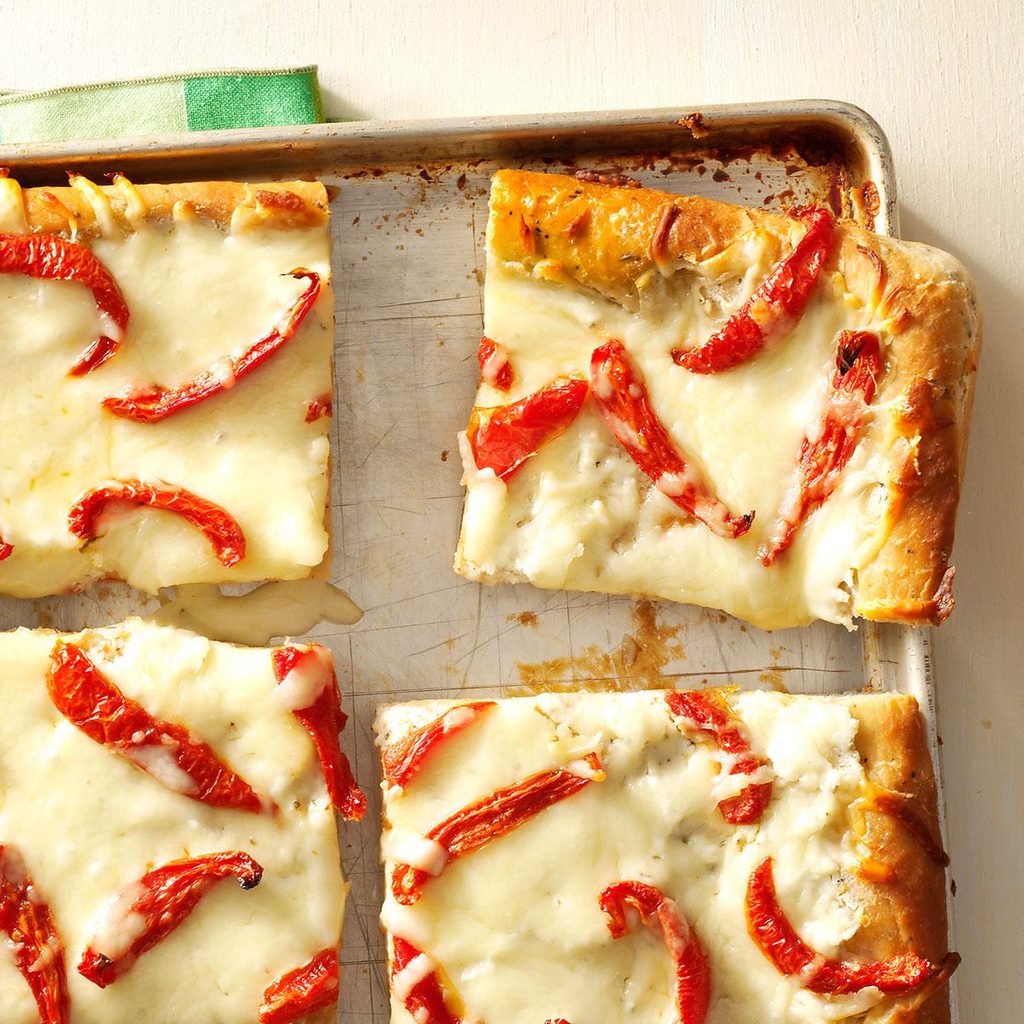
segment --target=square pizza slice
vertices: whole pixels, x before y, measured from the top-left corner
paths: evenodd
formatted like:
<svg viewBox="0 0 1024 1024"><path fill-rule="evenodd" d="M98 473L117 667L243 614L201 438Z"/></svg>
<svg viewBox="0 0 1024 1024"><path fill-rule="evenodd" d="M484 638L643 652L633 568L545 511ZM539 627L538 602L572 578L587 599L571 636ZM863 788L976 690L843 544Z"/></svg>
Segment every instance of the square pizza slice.
<svg viewBox="0 0 1024 1024"><path fill-rule="evenodd" d="M6 1024L238 1024L325 1024L333 1020L338 988L337 952L347 887L341 873L335 813L359 819L365 805L338 744L344 720L330 654L318 645L291 644L271 649L233 647L178 630L137 621L75 634L23 629L0 635L0 870L0 1019Z"/></svg>
<svg viewBox="0 0 1024 1024"><path fill-rule="evenodd" d="M325 557L333 330L327 195L320 182L255 185L229 182L135 186L120 175L102 188L74 174L69 187L22 189L13 178L0 177L0 332L6 365L0 388L0 427L6 440L0 464L0 592L29 597L77 589L98 578L119 578L148 591L176 584L306 577Z"/></svg>
<svg viewBox="0 0 1024 1024"><path fill-rule="evenodd" d="M816 618L849 624L853 618L940 623L952 608L950 558L980 334L975 292L962 266L943 252L868 232L818 206L784 215L647 189L551 174L501 171L492 182L480 386L462 447L467 495L456 561L457 572L482 582L527 581L542 587L651 596L717 608L766 628L802 625Z"/></svg>
<svg viewBox="0 0 1024 1024"><path fill-rule="evenodd" d="M385 889L382 923L387 932L392 1023L581 1024L826 1024L936 1024L950 1020L945 983L960 959L947 951L944 887L946 857L941 846L934 781L920 714L912 697L880 694L825 697L705 690L556 694L488 701L427 701L382 707L376 726L383 768Z"/></svg>

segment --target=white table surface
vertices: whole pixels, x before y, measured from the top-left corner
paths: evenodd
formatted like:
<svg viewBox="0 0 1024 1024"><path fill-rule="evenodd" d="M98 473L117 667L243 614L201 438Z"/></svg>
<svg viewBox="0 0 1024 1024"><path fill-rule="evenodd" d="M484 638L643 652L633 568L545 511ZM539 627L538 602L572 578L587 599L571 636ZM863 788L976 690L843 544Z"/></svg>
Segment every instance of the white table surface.
<svg viewBox="0 0 1024 1024"><path fill-rule="evenodd" d="M903 235L951 250L966 262L981 289L986 339L977 392L971 453L955 554L957 611L937 635L937 664L959 947L965 960L960 979L963 1024L1017 1024L1024 1021L1024 944L1021 920L1024 833L1024 546L1019 525L1024 507L1024 362L1014 345L1024 345L1024 56L1024 4L994 0L830 4L817 0L718 3L677 0L478 2L471 0L302 0L220 5L194 0L82 0L74 5L7 0L0 37L0 89L31 89L140 75L229 67L318 64L329 117L399 118L672 106L688 111L709 103L816 97L851 100L878 118L895 152Z"/></svg>

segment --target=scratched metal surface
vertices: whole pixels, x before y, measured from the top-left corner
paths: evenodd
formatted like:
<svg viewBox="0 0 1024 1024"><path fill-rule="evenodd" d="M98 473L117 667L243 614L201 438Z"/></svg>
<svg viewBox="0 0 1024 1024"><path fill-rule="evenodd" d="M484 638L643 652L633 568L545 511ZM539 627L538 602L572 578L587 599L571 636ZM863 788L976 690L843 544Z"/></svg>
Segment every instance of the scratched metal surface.
<svg viewBox="0 0 1024 1024"><path fill-rule="evenodd" d="M896 231L894 178L887 143L877 126L858 110L835 103L791 104L702 109L709 134L698 138L678 121L686 110L420 123L334 125L0 150L0 162L26 183L55 182L68 166L95 175L118 168L137 181L232 177L248 179L318 176L338 190L332 203L337 334L332 498L333 578L366 612L352 628L320 627L314 634L334 652L351 717L345 739L371 804L364 824L342 826L343 859L352 885L345 918L340 1021L382 1024L389 1019L384 949L377 922L382 890L378 859L379 773L372 742L372 723L379 703L401 699L518 692L541 686L697 686L708 682L824 693L873 687L913 692L926 712L933 756L939 755L928 633L895 627L864 627L856 634L827 624L767 633L708 610L595 595L542 591L524 585L487 588L462 580L451 569L462 504L456 437L473 402L482 308L483 243L489 174L499 166L619 168L656 187L767 206L830 198L856 213L856 189L869 178L879 192L875 230ZM105 584L85 594L32 602L0 601L0 626L41 625L74 628L110 622L154 606L125 587Z"/></svg>

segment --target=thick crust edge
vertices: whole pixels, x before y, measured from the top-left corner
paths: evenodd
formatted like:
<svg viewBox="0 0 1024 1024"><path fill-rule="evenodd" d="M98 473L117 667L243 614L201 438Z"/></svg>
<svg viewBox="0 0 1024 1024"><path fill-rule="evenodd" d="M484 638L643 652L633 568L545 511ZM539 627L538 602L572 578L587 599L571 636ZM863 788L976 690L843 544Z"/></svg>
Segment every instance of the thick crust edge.
<svg viewBox="0 0 1024 1024"><path fill-rule="evenodd" d="M849 943L849 951L856 956L887 958L911 950L937 964L947 952L947 931L944 866L934 861L917 839L893 816L871 808L869 801L865 814L866 838L875 858L895 872L891 881L869 883L853 876L846 881L864 910L861 928ZM856 743L870 785L902 795L915 809L937 843L940 839L936 783L923 722L916 699L908 695L872 695L847 697L851 711L860 723ZM921 1000L919 993L884 1005L867 1017L869 1024L950 1024L949 995L944 985Z"/></svg>
<svg viewBox="0 0 1024 1024"><path fill-rule="evenodd" d="M888 503L875 551L856 571L852 612L867 619L924 624L942 623L952 607L950 562L981 333L981 320L975 289L966 271L955 259L935 249L873 234L847 221L837 223L837 241L827 268L877 294L876 298L890 321L888 367L874 406L890 410L876 442L887 465ZM775 236L781 253L792 244L795 221L781 214L741 207L701 197L675 195L651 189L594 184L563 175L502 170L492 180L488 243L495 258L553 275L559 273L631 310L637 309L637 280L652 270L668 272L709 259L755 228ZM669 205L679 212L663 217Z"/></svg>
<svg viewBox="0 0 1024 1024"><path fill-rule="evenodd" d="M134 185L119 175L111 185L97 185L73 175L71 187L21 189L14 179L0 177L0 221L5 229L92 237L106 234L113 230L129 231L140 221L159 223L193 218L225 230L258 227L280 230L309 229L328 221L328 196L321 182L298 181L258 184L223 181Z"/></svg>

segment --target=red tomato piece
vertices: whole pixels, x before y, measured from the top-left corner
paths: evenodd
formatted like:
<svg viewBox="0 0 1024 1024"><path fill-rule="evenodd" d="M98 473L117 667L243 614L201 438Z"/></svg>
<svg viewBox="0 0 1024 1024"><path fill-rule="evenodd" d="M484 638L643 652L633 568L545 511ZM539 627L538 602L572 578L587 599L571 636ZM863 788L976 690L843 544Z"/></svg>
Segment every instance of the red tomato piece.
<svg viewBox="0 0 1024 1024"><path fill-rule="evenodd" d="M811 991L824 995L853 993L868 987L875 987L887 994L898 994L912 991L928 981L938 970L930 962L912 953L901 954L887 960L861 964L844 962L820 956L803 941L789 922L777 899L774 881L772 859L768 856L752 872L746 892L746 913L749 933L761 952L786 976L800 975L803 986Z"/></svg>
<svg viewBox="0 0 1024 1024"><path fill-rule="evenodd" d="M183 488L160 483L153 483L131 479L100 486L83 494L68 511L69 528L72 534L83 540L95 539L102 531L102 520L110 505L128 505L152 508L177 514L197 528L209 541L219 562L226 567L232 567L245 557L245 537L238 522L222 507Z"/></svg>
<svg viewBox="0 0 1024 1024"><path fill-rule="evenodd" d="M674 902L654 886L637 881L620 881L605 888L600 895L600 907L609 917L608 926L614 939L622 938L629 930L627 907L631 907L638 912L644 924L653 931L660 932L672 959L674 969L677 1011L680 1024L704 1024L711 998L711 973L707 957L696 934Z"/></svg>
<svg viewBox="0 0 1024 1024"><path fill-rule="evenodd" d="M611 340L593 351L590 368L591 392L609 428L640 470L651 479L655 487L689 515L702 522L718 536L734 539L747 534L754 517L754 512L735 517L716 496L680 451L653 410L643 379L620 341Z"/></svg>
<svg viewBox="0 0 1024 1024"><path fill-rule="evenodd" d="M878 379L882 371L882 356L878 336L868 331L842 331L838 338L835 372L831 378L823 422L802 440L793 481L773 526L759 552L762 563L768 568L791 545L800 527L813 510L821 506L832 494L863 433L865 411L874 396Z"/></svg>
<svg viewBox="0 0 1024 1024"><path fill-rule="evenodd" d="M391 969L392 988L411 1016L419 1024L462 1024L461 1019L447 1004L443 986L435 965L421 977L407 985L402 983L401 974L418 958L426 955L405 939L394 935Z"/></svg>
<svg viewBox="0 0 1024 1024"><path fill-rule="evenodd" d="M220 881L232 876L238 879L242 888L248 890L259 884L264 869L252 858L241 851L231 851L167 863L148 872L140 879L128 885L107 906L99 937L90 941L78 966L81 975L101 988L107 987L129 970L140 956L173 932L188 916L207 892Z"/></svg>
<svg viewBox="0 0 1024 1024"><path fill-rule="evenodd" d="M695 373L708 374L728 370L750 359L766 346L780 339L794 326L805 310L833 244L835 231L834 217L829 210L819 206L810 206L793 214L808 223L807 230L790 255L777 262L748 300L724 325L699 347L673 350L672 355L676 363Z"/></svg>
<svg viewBox="0 0 1024 1024"><path fill-rule="evenodd" d="M272 803L254 792L250 785L221 760L209 745L195 738L186 727L156 719L138 703L124 695L95 665L80 647L58 640L53 649L47 676L47 691L56 709L88 737L183 796L211 806L259 813L274 808Z"/></svg>
<svg viewBox="0 0 1024 1024"><path fill-rule="evenodd" d="M480 341L478 351L478 358L481 374L481 382L485 382L502 391L509 392L513 382L513 373L505 348L486 336L482 336Z"/></svg>
<svg viewBox="0 0 1024 1024"><path fill-rule="evenodd" d="M475 723L485 712L497 706L494 701L464 703L449 709L437 718L384 748L381 753L384 779L389 786L404 787L415 776L438 745Z"/></svg>
<svg viewBox="0 0 1024 1024"><path fill-rule="evenodd" d="M332 947L319 951L307 964L286 973L277 979L265 990L263 1000L258 1012L258 1024L290 1024L317 1010L333 1005L336 1001L339 989L339 971L337 950Z"/></svg>
<svg viewBox="0 0 1024 1024"><path fill-rule="evenodd" d="M596 754L589 754L579 765L578 771L561 768L537 773L509 787L497 790L482 799L462 808L430 830L425 837L437 845L445 858L436 873L440 873L452 861L471 854L518 827L552 805L577 793L595 781L604 781L604 771ZM419 899L425 885L435 874L408 864L397 864L391 879L392 894L400 904L411 905Z"/></svg>
<svg viewBox="0 0 1024 1024"><path fill-rule="evenodd" d="M108 270L88 248L55 235L43 234L0 234L0 273L19 274L45 280L68 281L82 284L92 292L97 309L108 322L113 336L100 334L79 356L69 372L76 376L83 375L105 362L115 354L126 331L129 319L128 307L116 282Z"/></svg>
<svg viewBox="0 0 1024 1024"><path fill-rule="evenodd" d="M30 875L21 853L12 845L0 845L0 932L6 933L16 966L28 984L39 1011L40 1024L69 1024L70 1014L63 942L57 930L51 910Z"/></svg>
<svg viewBox="0 0 1024 1024"><path fill-rule="evenodd" d="M341 709L339 691L331 657L321 645L311 644L307 646L294 645L275 648L272 655L274 672L279 685L287 686L287 702L294 716L310 735L314 743L332 804L345 819L355 821L362 820L366 809L366 800L353 775L349 761L340 748L339 735L346 725L347 717Z"/></svg>
<svg viewBox="0 0 1024 1024"><path fill-rule="evenodd" d="M282 320L237 356L229 354L193 379L172 387L151 384L103 400L104 407L117 416L143 423L158 422L232 388L242 379L269 360L294 336L319 296L321 288L320 276L315 271L299 268L290 272L290 276L307 279L309 283Z"/></svg>
<svg viewBox="0 0 1024 1024"><path fill-rule="evenodd" d="M577 377L558 377L536 392L512 404L489 408L473 408L467 434L477 468L481 470L489 468L500 478L507 481L543 445L564 433L576 418L587 395L587 382Z"/></svg>
<svg viewBox="0 0 1024 1024"><path fill-rule="evenodd" d="M730 775L750 775L769 764L767 759L753 754L739 722L721 697L712 691L673 691L666 694L666 702L672 715L713 739L722 752L732 757ZM768 782L748 784L739 794L721 801L718 806L725 820L731 824L745 824L755 822L762 816L771 799L773 784Z"/></svg>

